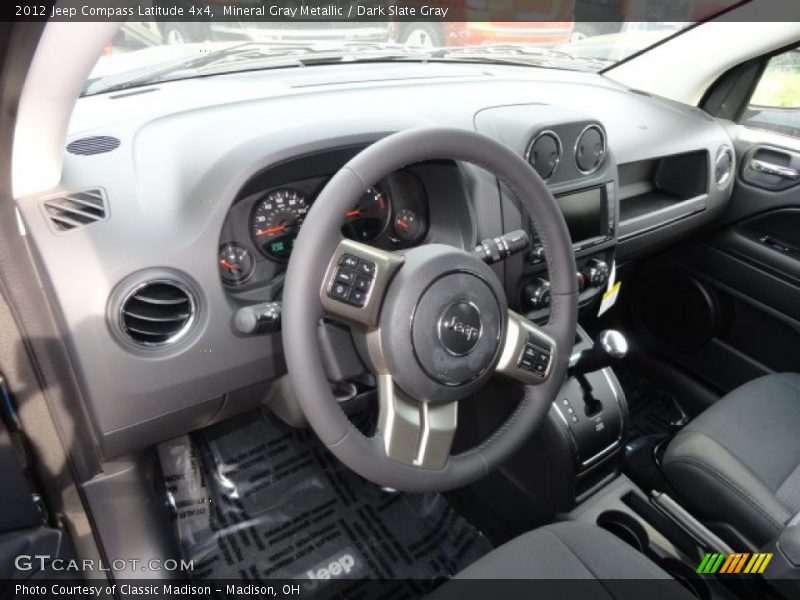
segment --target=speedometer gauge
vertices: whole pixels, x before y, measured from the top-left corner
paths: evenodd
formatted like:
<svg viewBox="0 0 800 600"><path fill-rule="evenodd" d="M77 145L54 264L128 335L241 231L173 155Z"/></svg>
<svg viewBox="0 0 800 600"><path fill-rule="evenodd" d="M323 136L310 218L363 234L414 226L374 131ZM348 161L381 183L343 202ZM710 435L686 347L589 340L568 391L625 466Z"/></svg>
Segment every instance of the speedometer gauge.
<svg viewBox="0 0 800 600"><path fill-rule="evenodd" d="M288 260L297 235L308 211L309 205L306 197L302 192L289 188L281 188L270 192L255 205L251 219L251 230L256 243L268 257L281 261Z"/></svg>

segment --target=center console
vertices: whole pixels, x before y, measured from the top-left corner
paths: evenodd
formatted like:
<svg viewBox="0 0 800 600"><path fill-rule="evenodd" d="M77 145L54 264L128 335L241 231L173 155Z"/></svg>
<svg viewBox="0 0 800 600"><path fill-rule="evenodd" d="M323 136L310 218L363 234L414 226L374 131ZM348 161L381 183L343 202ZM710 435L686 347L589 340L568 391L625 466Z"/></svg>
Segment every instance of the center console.
<svg viewBox="0 0 800 600"><path fill-rule="evenodd" d="M570 363L568 377L550 411L550 424L559 434L563 444L553 451L569 457L573 472L571 492L568 496L572 508L561 513L562 519L588 522L603 528L644 554L669 574L680 581L694 596L706 600L728 597L726 590L715 581L701 577L694 571L705 552L732 553L729 547L665 493L654 492L649 495L621 473L627 436L628 408L624 394L611 366L626 355L627 349L625 338L618 332L609 330L601 333L593 340L579 327L574 351Z"/></svg>
<svg viewBox="0 0 800 600"><path fill-rule="evenodd" d="M551 424L560 434L563 446L559 451L570 457L575 478L572 492L575 502L579 502L593 491L618 473L618 458L622 450L627 431L628 409L622 389L610 366L625 355L624 339L618 332L604 332L595 343L583 329L579 328L570 366L570 373L549 413ZM604 337L616 341L616 347L602 347L609 342Z"/></svg>

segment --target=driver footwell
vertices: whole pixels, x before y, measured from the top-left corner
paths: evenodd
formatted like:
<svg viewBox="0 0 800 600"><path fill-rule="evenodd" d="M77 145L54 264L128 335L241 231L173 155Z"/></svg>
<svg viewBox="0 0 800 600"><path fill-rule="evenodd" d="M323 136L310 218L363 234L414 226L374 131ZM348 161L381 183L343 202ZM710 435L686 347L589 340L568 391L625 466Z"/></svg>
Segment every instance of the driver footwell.
<svg viewBox="0 0 800 600"><path fill-rule="evenodd" d="M237 580L257 584L273 579L300 579L305 595L357 597L413 598L421 596L492 549L482 534L456 513L440 494L411 495L384 490L352 473L330 454L310 431L290 428L264 412L255 411L165 443L158 448L168 498L184 559L194 561L191 579Z"/></svg>

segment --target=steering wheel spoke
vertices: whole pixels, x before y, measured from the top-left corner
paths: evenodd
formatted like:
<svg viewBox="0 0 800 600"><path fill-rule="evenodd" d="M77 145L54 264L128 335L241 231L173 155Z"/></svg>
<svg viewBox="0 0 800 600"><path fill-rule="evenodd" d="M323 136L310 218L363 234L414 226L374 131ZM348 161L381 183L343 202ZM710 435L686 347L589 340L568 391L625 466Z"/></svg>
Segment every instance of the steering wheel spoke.
<svg viewBox="0 0 800 600"><path fill-rule="evenodd" d="M354 324L370 327L377 327L381 305L389 283L404 261L402 256L347 239L342 239L336 248L326 270L320 293L323 308L329 316Z"/></svg>
<svg viewBox="0 0 800 600"><path fill-rule="evenodd" d="M390 459L413 466L429 469L442 469L448 460L457 425L457 402L442 404L435 404L415 401L398 388L390 375L381 373L378 378L379 413L377 435L382 443L384 451Z"/></svg>
<svg viewBox="0 0 800 600"><path fill-rule="evenodd" d="M541 328L522 316L512 311L508 311L506 339L496 371L501 374L528 385L538 385L547 381L551 374L552 367L556 360L557 349L555 340Z"/></svg>

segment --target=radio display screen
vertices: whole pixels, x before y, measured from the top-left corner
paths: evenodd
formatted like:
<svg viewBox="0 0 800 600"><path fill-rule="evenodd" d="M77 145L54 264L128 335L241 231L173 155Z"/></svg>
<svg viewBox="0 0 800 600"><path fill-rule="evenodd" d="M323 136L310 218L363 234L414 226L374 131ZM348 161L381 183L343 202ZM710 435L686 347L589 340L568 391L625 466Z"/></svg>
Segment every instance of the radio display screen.
<svg viewBox="0 0 800 600"><path fill-rule="evenodd" d="M573 244L577 244L597 238L606 237L607 231L602 188L594 188L557 197L557 201L565 219Z"/></svg>

